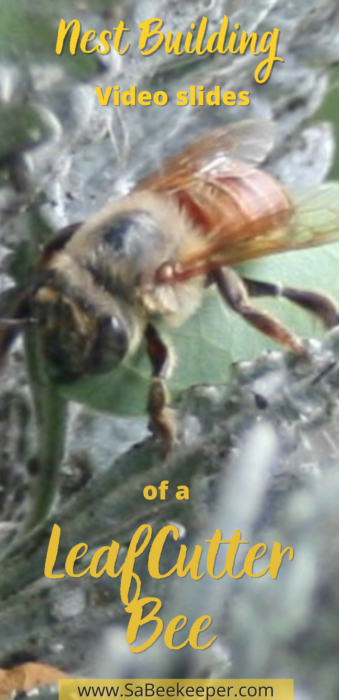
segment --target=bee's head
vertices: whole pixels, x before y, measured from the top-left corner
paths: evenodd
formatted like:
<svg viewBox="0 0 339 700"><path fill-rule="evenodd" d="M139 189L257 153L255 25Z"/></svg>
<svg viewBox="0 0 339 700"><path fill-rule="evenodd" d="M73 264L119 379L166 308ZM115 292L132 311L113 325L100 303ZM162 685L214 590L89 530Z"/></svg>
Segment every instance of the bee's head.
<svg viewBox="0 0 339 700"><path fill-rule="evenodd" d="M33 310L40 326L43 350L47 359L52 365L53 375L61 381L65 382L74 380L83 376L106 373L118 365L124 357L129 348L131 331L128 321L118 309L116 314L111 314L100 312L89 304L62 293L48 286L39 288L35 295L33 303Z"/></svg>

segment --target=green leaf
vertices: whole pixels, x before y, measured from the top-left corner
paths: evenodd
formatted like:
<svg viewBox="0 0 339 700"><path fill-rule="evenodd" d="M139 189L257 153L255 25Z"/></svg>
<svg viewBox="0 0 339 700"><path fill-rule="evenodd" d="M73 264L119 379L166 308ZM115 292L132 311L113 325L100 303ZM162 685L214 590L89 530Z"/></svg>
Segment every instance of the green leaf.
<svg viewBox="0 0 339 700"><path fill-rule="evenodd" d="M100 411L121 415L131 416L145 414L150 374L150 366L145 355L139 353L129 361L122 364L120 368L107 374L80 380L76 384L60 386L60 392L64 397L78 401Z"/></svg>

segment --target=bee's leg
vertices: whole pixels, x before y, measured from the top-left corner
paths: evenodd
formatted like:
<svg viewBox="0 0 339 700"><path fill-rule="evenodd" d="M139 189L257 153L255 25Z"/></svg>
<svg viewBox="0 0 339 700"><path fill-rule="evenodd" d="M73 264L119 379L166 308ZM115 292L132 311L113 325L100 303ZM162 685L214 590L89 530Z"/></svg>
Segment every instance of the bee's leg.
<svg viewBox="0 0 339 700"><path fill-rule="evenodd" d="M222 297L233 310L244 318L248 323L280 344L288 347L299 354L306 354L305 348L300 338L292 333L292 332L272 316L265 312L254 307L249 300L246 288L246 284L234 270L230 268L223 268L212 273L212 278L216 284Z"/></svg>
<svg viewBox="0 0 339 700"><path fill-rule="evenodd" d="M169 354L168 349L153 325L148 324L145 332L145 336L147 351L152 367L152 376L148 402L148 411L150 418L150 426L154 434L160 438L164 451L164 455L168 453L173 445L176 432L176 426L174 417L174 413L168 406L168 393L166 387L166 379L169 369Z"/></svg>
<svg viewBox="0 0 339 700"><path fill-rule="evenodd" d="M257 297L264 296L283 297L300 306L306 310L315 314L323 323L326 328L332 328L339 324L339 308L330 298L323 294L305 290L301 290L281 285L242 278L249 295Z"/></svg>

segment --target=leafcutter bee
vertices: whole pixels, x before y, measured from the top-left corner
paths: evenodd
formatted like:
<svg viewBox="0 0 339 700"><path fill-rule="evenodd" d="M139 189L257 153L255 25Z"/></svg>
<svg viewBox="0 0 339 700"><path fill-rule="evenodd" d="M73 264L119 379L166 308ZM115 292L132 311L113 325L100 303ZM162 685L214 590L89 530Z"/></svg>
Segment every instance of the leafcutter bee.
<svg viewBox="0 0 339 700"><path fill-rule="evenodd" d="M328 328L338 323L338 308L329 298L313 291L305 291L242 277L233 267L239 263L274 253L329 243L339 238L337 207L333 207L333 216L319 217L331 192L331 182L299 201L272 176L259 167L273 147L274 129L272 122L244 121L210 131L166 162L160 170L145 178L124 198L112 202L87 221L69 226L56 235L45 247L37 264L37 276L28 289L19 290L13 314L17 320L33 319L38 325L42 348L54 377L65 384L86 376L105 373L118 365L144 341L152 369L148 406L152 427L168 447L172 442L173 432L165 385L170 368L170 354L159 330L159 324L180 325L198 310L206 287L214 285L226 303L247 322L276 341L298 353L305 351L302 341L278 320L254 306L252 296L281 296L316 314ZM14 324L2 332L0 351L3 356L21 327Z"/></svg>

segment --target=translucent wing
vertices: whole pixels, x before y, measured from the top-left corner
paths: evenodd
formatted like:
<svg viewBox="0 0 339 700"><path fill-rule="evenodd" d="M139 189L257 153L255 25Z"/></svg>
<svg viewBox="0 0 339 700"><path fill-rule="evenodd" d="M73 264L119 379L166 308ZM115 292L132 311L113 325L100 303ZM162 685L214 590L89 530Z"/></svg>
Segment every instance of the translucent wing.
<svg viewBox="0 0 339 700"><path fill-rule="evenodd" d="M339 182L328 182L316 189L305 189L293 194L294 205L294 211L289 223L267 235L261 241L259 236L254 236L252 241L237 251L232 255L232 262L238 262L264 256L275 253L319 246L339 241Z"/></svg>
<svg viewBox="0 0 339 700"><path fill-rule="evenodd" d="M268 214L261 221L249 221L246 228L243 223L233 228L232 237L220 226L202 239L201 247L191 255L180 261L178 268L177 279L187 279L225 265L231 265L276 253L318 246L339 241L339 182L329 182L315 190L310 189L299 192L294 197L294 207L284 212Z"/></svg>
<svg viewBox="0 0 339 700"><path fill-rule="evenodd" d="M286 206L267 208L264 217L247 217L247 223L242 218L234 224L230 219L227 227L227 218L223 218L221 212L217 223L201 237L200 245L178 260L175 269L174 279L178 281L205 274L217 268L227 265L234 265L277 253L323 245L339 241L339 182L328 182L316 190L309 190L298 193L294 200L285 198ZM160 284L162 279L160 274Z"/></svg>
<svg viewBox="0 0 339 700"><path fill-rule="evenodd" d="M212 130L165 163L160 171L143 180L137 188L175 196L178 203L188 214L201 231L201 240L194 250L183 250L176 266L176 279L189 278L219 266L230 265L284 251L321 245L339 240L339 182L327 183L318 188L291 195L271 176L258 167L271 150L274 142L274 126L272 122L249 120Z"/></svg>
<svg viewBox="0 0 339 700"><path fill-rule="evenodd" d="M339 182L334 181L325 183L315 190L311 188L302 190L294 194L294 199L296 203L296 211L291 223L291 234L293 243L293 247L299 248L310 247L324 244L334 242L339 240Z"/></svg>
<svg viewBox="0 0 339 700"><path fill-rule="evenodd" d="M200 175L211 176L218 174L237 176L241 177L263 162L272 149L274 142L274 122L258 120L246 120L210 131L178 154L166 161L161 169L141 181L137 189L146 189L154 191L177 191L183 183L187 183L190 179Z"/></svg>

